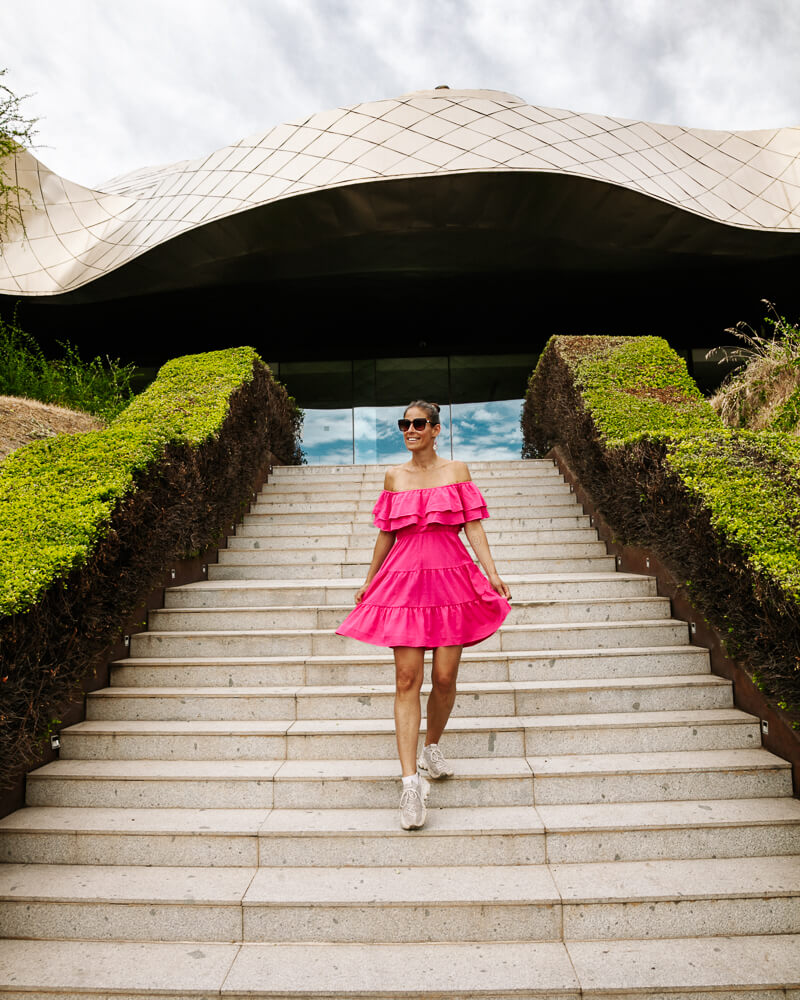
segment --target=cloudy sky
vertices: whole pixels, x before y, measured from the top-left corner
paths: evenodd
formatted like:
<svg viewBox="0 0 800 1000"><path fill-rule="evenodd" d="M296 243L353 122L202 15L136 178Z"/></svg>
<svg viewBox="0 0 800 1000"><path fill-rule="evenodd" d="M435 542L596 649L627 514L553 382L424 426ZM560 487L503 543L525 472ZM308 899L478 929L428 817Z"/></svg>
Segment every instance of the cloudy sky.
<svg viewBox="0 0 800 1000"><path fill-rule="evenodd" d="M0 5L0 66L9 68L5 81L15 93L31 93L27 114L40 117L37 156L58 173L90 185L143 166L199 156L272 125L332 107L392 96L445 83L452 87L506 90L533 104L708 128L751 128L800 124L800 0L410 0L28 0Z"/></svg>

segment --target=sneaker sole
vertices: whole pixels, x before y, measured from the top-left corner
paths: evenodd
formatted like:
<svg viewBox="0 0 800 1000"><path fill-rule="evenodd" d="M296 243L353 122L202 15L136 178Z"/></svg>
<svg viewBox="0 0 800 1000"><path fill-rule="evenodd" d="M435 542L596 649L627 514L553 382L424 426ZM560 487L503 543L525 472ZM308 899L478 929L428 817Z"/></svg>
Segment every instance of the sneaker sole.
<svg viewBox="0 0 800 1000"><path fill-rule="evenodd" d="M421 829L424 825L426 817L426 812L425 812L420 823L416 824L412 824L406 825L401 821L401 828L407 831Z"/></svg>
<svg viewBox="0 0 800 1000"><path fill-rule="evenodd" d="M433 780L438 780L443 778L452 777L454 773L452 770L448 772L443 772L439 774L434 774L426 765L422 758L417 762L418 770L424 773Z"/></svg>

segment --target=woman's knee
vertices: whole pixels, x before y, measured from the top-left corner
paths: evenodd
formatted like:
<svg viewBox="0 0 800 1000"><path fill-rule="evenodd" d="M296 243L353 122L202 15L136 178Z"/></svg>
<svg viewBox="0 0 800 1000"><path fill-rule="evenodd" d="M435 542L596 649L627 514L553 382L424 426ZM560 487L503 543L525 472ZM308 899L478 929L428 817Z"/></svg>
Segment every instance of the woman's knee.
<svg viewBox="0 0 800 1000"><path fill-rule="evenodd" d="M452 670L444 669L434 670L431 680L432 686L439 695L450 695L456 687L458 668Z"/></svg>
<svg viewBox="0 0 800 1000"><path fill-rule="evenodd" d="M398 694L412 694L416 692L418 694L422 684L422 672L415 669L404 669L398 668L396 672L396 690Z"/></svg>

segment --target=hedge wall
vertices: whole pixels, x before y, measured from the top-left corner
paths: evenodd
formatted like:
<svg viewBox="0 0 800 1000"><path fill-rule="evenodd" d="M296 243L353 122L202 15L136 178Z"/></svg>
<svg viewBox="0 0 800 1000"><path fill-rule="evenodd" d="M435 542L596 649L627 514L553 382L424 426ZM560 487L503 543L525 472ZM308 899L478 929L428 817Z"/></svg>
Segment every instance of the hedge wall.
<svg viewBox="0 0 800 1000"><path fill-rule="evenodd" d="M556 442L566 449L577 475L620 541L652 549L689 591L694 605L725 639L728 655L740 661L758 684L784 708L800 709L800 440L785 434L734 431L724 427L689 375L684 361L660 338L554 337L549 341L530 380L523 413L524 455L541 456Z"/></svg>
<svg viewBox="0 0 800 1000"><path fill-rule="evenodd" d="M54 437L14 451L0 466L0 785L7 784L16 770L37 760L40 747L65 704L77 697L89 665L117 638L125 622L173 560L213 545L248 503L258 471L266 469L272 453L287 464L299 461L297 433L300 416L293 402L250 347L177 358L163 366L156 380L103 431Z"/></svg>

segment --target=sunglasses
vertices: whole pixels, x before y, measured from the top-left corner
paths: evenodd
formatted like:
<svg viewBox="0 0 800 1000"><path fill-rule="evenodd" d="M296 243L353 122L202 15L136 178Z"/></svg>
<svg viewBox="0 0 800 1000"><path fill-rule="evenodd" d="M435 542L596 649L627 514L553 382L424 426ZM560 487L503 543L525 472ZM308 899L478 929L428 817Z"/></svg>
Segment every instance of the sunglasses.
<svg viewBox="0 0 800 1000"><path fill-rule="evenodd" d="M398 419L398 427L404 433L408 431L412 425L416 431L422 431L430 421L424 418L416 418L412 419L404 418Z"/></svg>

